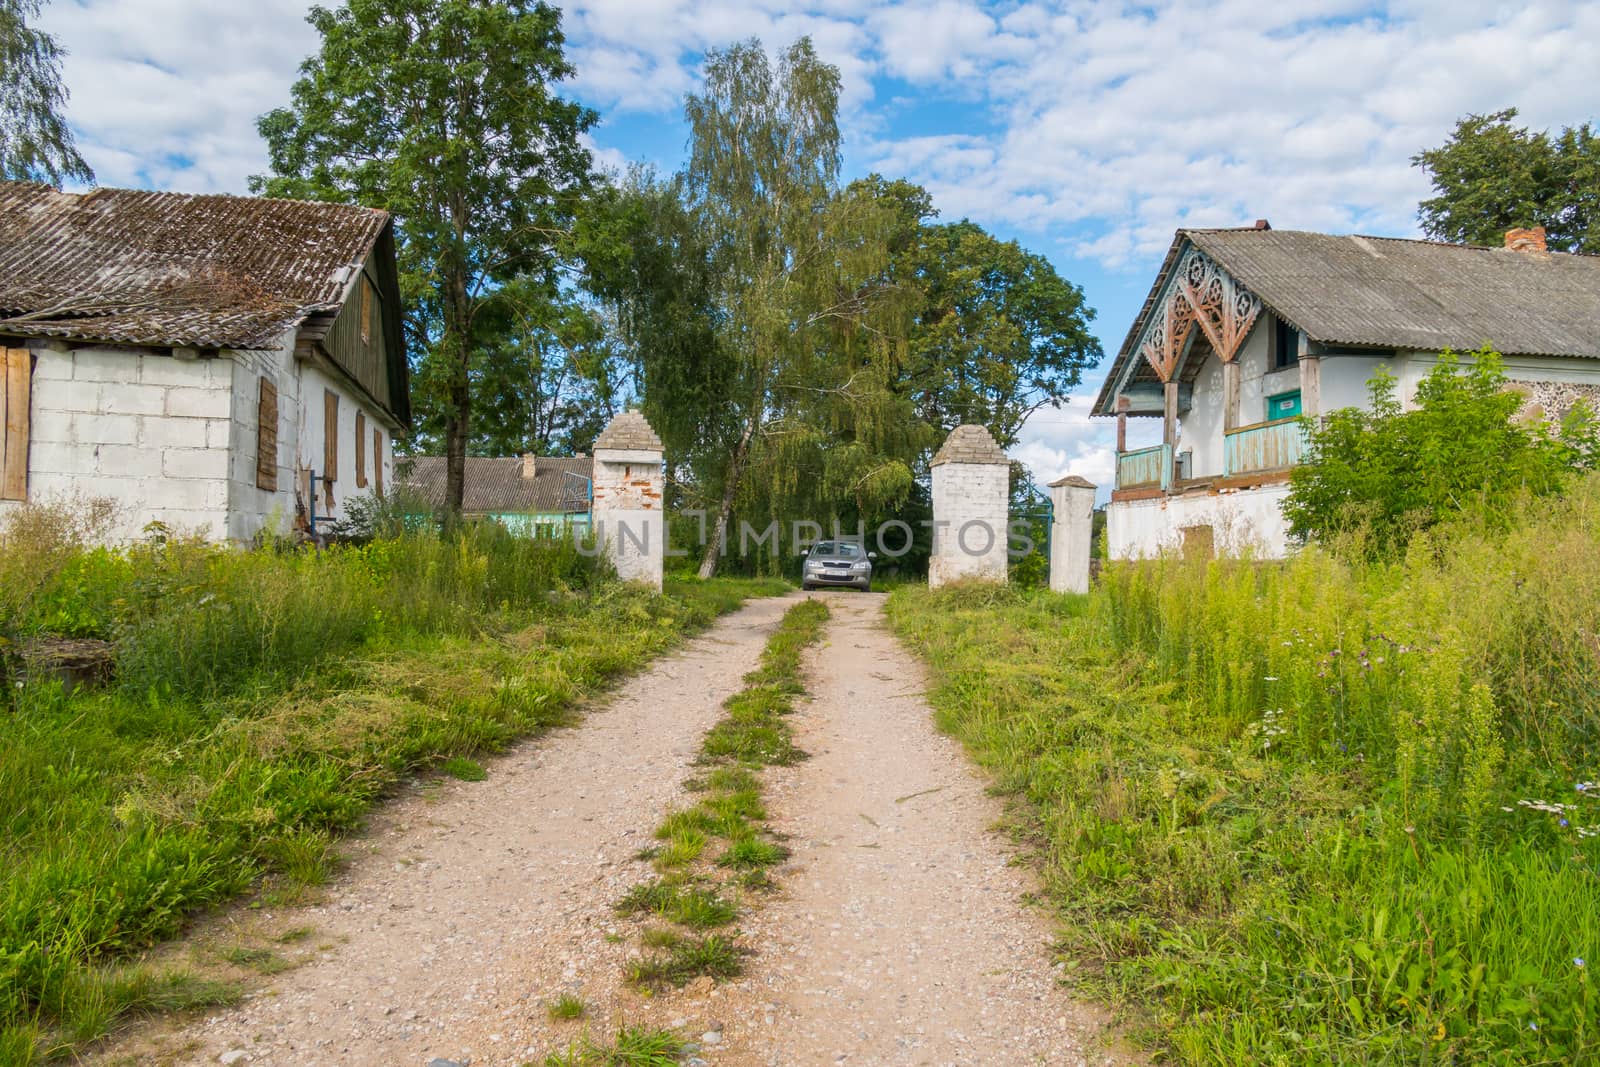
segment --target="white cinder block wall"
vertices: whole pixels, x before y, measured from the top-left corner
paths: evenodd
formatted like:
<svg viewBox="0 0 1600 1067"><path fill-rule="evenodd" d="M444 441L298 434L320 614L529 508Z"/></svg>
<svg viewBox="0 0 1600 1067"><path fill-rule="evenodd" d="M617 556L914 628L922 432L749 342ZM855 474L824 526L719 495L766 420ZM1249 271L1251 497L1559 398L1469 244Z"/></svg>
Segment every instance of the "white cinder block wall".
<svg viewBox="0 0 1600 1067"><path fill-rule="evenodd" d="M1143 559L1181 551L1185 527L1212 526L1215 549L1221 555L1249 554L1258 559L1282 559L1288 554L1290 547L1287 524L1280 507L1289 490L1286 483L1259 488L1112 502L1107 508L1107 554L1110 559Z"/></svg>
<svg viewBox="0 0 1600 1067"><path fill-rule="evenodd" d="M107 498L119 508L106 540L119 544L145 538L147 524L157 520L177 533L246 541L266 526L285 533L293 526L297 464L321 469L323 453L323 389L330 388L340 395L338 473L335 487L336 517L353 494L373 492L374 464L382 464L384 487L391 487L394 423L335 376L295 362L291 330L276 349L226 352L203 358L180 358L166 351L88 345L68 348L35 344L30 418L29 501ZM278 387L277 491L256 488L259 394L262 375L270 377ZM364 413L368 487L359 491L355 486L355 416ZM383 432L382 455L373 455L372 430ZM319 485L318 518L329 517ZM0 510L21 506L15 502L0 502Z"/></svg>
<svg viewBox="0 0 1600 1067"><path fill-rule="evenodd" d="M949 462L933 466L931 476L935 527L928 580L931 588L959 580L1006 581L1008 573L1007 538L1009 464Z"/></svg>

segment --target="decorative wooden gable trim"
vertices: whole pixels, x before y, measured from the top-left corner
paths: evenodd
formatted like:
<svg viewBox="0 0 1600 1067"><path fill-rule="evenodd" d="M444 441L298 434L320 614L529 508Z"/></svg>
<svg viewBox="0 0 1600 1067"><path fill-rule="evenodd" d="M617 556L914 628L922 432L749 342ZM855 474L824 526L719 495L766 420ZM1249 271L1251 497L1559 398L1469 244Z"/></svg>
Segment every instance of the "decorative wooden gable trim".
<svg viewBox="0 0 1600 1067"><path fill-rule="evenodd" d="M276 492L277 488L278 389L270 378L262 376L259 381L259 392L257 421L258 437L258 448L256 460L256 484L259 489Z"/></svg>
<svg viewBox="0 0 1600 1067"><path fill-rule="evenodd" d="M28 350L0 348L0 499L26 502L30 434L32 355Z"/></svg>
<svg viewBox="0 0 1600 1067"><path fill-rule="evenodd" d="M1163 383L1171 382L1197 323L1223 363L1232 363L1261 311L1261 300L1197 249L1190 247L1184 254L1163 297L1151 313L1137 349Z"/></svg>

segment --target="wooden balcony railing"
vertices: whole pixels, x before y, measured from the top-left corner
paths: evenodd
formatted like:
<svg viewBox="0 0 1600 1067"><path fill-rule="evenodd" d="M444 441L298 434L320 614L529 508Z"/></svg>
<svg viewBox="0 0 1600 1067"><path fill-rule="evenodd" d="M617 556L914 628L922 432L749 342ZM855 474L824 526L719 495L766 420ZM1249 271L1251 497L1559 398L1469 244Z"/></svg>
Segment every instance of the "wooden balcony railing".
<svg viewBox="0 0 1600 1067"><path fill-rule="evenodd" d="M1269 421L1237 428L1224 434L1224 476L1231 476L1286 469L1299 463L1307 445L1307 436L1300 417Z"/></svg>
<svg viewBox="0 0 1600 1067"><path fill-rule="evenodd" d="M1170 489L1173 471L1172 450L1170 445L1163 444L1138 450L1117 454L1116 489L1149 488Z"/></svg>

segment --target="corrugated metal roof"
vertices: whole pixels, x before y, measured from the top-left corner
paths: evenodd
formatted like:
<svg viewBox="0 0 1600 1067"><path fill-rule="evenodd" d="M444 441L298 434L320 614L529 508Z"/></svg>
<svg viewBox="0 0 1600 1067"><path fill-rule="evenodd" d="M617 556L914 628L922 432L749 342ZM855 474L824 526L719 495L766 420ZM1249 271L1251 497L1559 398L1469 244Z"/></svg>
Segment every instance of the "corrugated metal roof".
<svg viewBox="0 0 1600 1067"><path fill-rule="evenodd" d="M32 183L0 182L0 333L141 345L246 348L266 347L313 312L337 306L349 279L365 260L389 218L383 211L343 205L217 195L198 195L103 188L72 195Z"/></svg>
<svg viewBox="0 0 1600 1067"><path fill-rule="evenodd" d="M464 513L473 515L571 512L587 510L587 504L574 498L581 486L568 473L587 479L592 477L593 459L586 457L538 457L535 461L535 476L530 479L523 476L524 460L518 457L504 458L469 457L465 460ZM440 508L444 506L447 474L445 457L416 457L400 460L398 474L400 484L423 498L431 507Z"/></svg>
<svg viewBox="0 0 1600 1067"><path fill-rule="evenodd" d="M1094 409L1098 414L1112 413L1113 389L1129 359L1137 358L1136 344L1165 279L1184 244L1190 242L1261 298L1267 308L1293 324L1313 341L1328 345L1435 351L1446 347L1468 351L1488 342L1504 354L1600 358L1600 256L1534 253L1415 240L1247 228L1178 231L1155 285L1112 366Z"/></svg>

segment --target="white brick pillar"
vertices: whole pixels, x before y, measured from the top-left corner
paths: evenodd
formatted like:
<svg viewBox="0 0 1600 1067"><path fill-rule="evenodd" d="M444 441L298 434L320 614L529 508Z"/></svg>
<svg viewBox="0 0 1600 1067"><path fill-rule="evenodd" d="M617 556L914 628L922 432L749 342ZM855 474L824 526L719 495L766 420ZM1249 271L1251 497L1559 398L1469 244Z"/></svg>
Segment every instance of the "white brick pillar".
<svg viewBox="0 0 1600 1067"><path fill-rule="evenodd" d="M1085 593L1089 590L1092 517L1096 486L1081 477L1067 476L1049 484L1052 504L1052 521L1050 533L1050 589L1055 592Z"/></svg>
<svg viewBox="0 0 1600 1067"><path fill-rule="evenodd" d="M1005 583L1008 577L1007 530L1010 462L984 426L964 424L953 431L932 461L933 545L929 571L930 589L953 581L974 580Z"/></svg>
<svg viewBox="0 0 1600 1067"><path fill-rule="evenodd" d="M662 443L640 412L629 410L615 417L596 439L593 464L593 531L621 579L645 584L659 591L662 586L666 538L663 505L664 476Z"/></svg>

